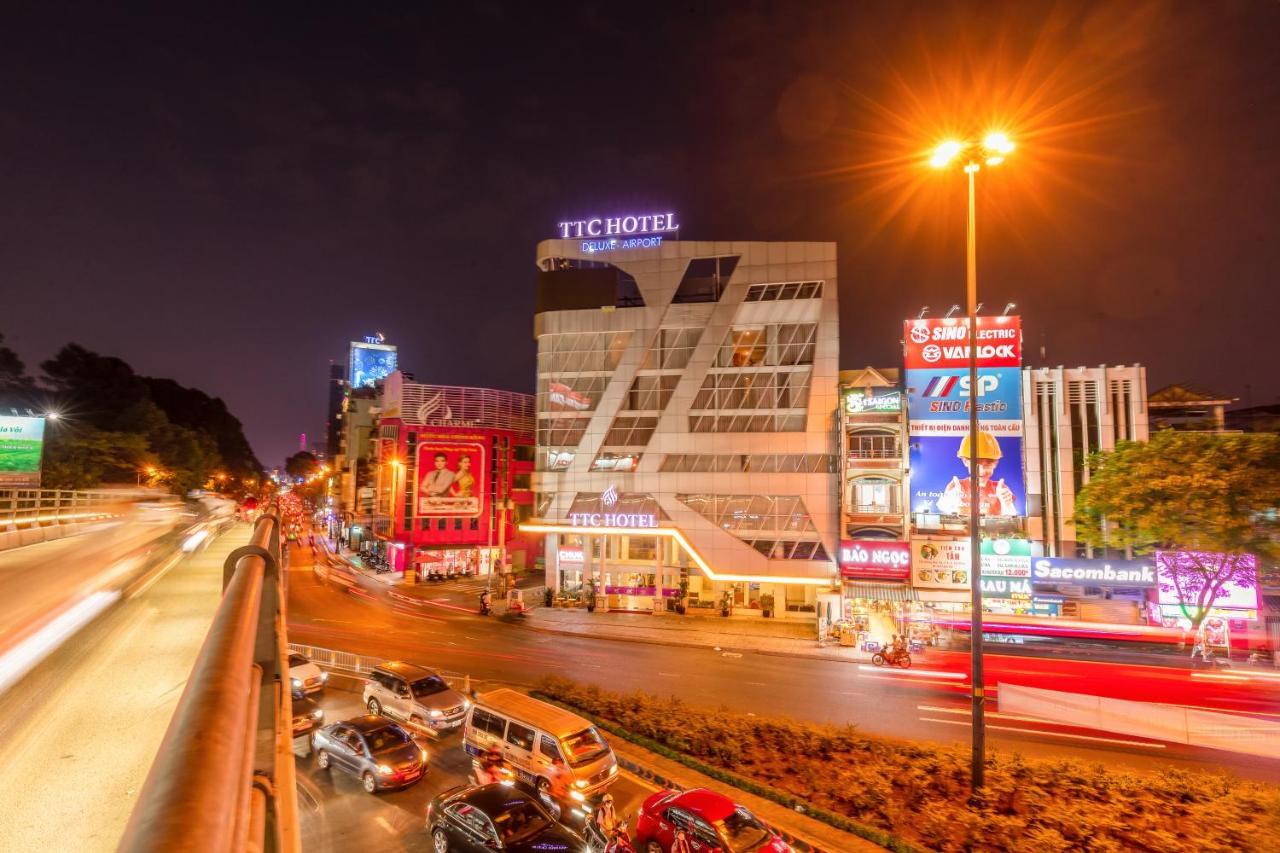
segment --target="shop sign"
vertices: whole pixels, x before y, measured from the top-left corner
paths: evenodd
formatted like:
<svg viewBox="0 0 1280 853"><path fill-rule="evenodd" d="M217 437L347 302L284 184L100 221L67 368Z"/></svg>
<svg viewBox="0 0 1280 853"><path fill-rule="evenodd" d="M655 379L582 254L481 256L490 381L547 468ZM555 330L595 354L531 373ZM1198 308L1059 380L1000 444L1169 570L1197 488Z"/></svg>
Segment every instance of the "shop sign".
<svg viewBox="0 0 1280 853"><path fill-rule="evenodd" d="M618 236L667 233L672 234L677 233L680 227L673 212L609 217L594 217L581 220L561 221L557 225L561 239L606 238Z"/></svg>
<svg viewBox="0 0 1280 853"><path fill-rule="evenodd" d="M1000 576L993 577L984 574L980 579L981 590L984 597L1008 599L1019 598L1031 599L1032 594L1031 580L1025 578L1020 578Z"/></svg>
<svg viewBox="0 0 1280 853"><path fill-rule="evenodd" d="M861 539L857 540L842 540L839 554L842 577L850 579L879 579L906 580L910 577L912 545L907 542Z"/></svg>
<svg viewBox="0 0 1280 853"><path fill-rule="evenodd" d="M878 413L897 413L901 411L902 394L898 391L893 391L877 394L871 394L861 389L846 391L844 399L845 411L849 414Z"/></svg>
<svg viewBox="0 0 1280 853"><path fill-rule="evenodd" d="M1156 585L1156 575L1150 562L1135 560L1092 560L1080 558L1054 558L1042 557L1033 559L1032 578L1038 584L1052 585L1060 583L1101 586L1151 588Z"/></svg>
<svg viewBox="0 0 1280 853"><path fill-rule="evenodd" d="M906 319L904 331L905 365L908 369L958 368L967 369L969 357L968 318ZM1020 367L1022 336L1020 317L1016 316L977 317L977 359L979 367Z"/></svg>
<svg viewBox="0 0 1280 853"><path fill-rule="evenodd" d="M1215 584L1219 578L1225 578L1210 604L1213 608L1253 610L1258 608L1257 558L1251 554L1229 554L1217 552L1182 551L1156 551L1155 558L1159 602L1163 605L1182 605L1195 606L1206 584Z"/></svg>
<svg viewBox="0 0 1280 853"><path fill-rule="evenodd" d="M920 588L961 590L969 588L970 551L968 539L937 540L924 538L912 538L912 584Z"/></svg>
<svg viewBox="0 0 1280 853"><path fill-rule="evenodd" d="M970 544L968 538L948 539L932 539L925 537L912 538L912 582L915 587L938 589L968 589L970 573ZM980 550L981 581L985 591L986 581L1019 580L1018 586L1028 585L1026 594L1031 595L1028 580L1031 574L1030 541L1015 539L982 540Z"/></svg>
<svg viewBox="0 0 1280 853"><path fill-rule="evenodd" d="M580 548L560 548L558 551L558 561L561 563L584 563L584 551Z"/></svg>
<svg viewBox="0 0 1280 853"><path fill-rule="evenodd" d="M587 513L569 512L568 519L571 526L582 527L651 528L658 528L656 514L632 513L603 513L595 512Z"/></svg>

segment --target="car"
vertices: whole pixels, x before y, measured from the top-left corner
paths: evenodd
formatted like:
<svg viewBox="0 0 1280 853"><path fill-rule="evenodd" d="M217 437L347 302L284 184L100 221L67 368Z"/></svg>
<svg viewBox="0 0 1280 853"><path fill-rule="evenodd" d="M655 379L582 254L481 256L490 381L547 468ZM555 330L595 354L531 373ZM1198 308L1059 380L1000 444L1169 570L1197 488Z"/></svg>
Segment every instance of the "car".
<svg viewBox="0 0 1280 853"><path fill-rule="evenodd" d="M292 737L298 738L310 735L317 728L321 725L325 713L316 701L306 696L302 689L295 687L292 691Z"/></svg>
<svg viewBox="0 0 1280 853"><path fill-rule="evenodd" d="M290 683L291 688L300 689L307 695L323 691L329 677L328 673L321 671L319 667L305 656L296 652L292 652L288 659Z"/></svg>
<svg viewBox="0 0 1280 853"><path fill-rule="evenodd" d="M439 673L427 667L400 661L391 661L377 666L371 671L363 691L363 701L370 714L381 715L404 722L416 727L434 730L448 730L461 726L472 703L459 692L451 688Z"/></svg>
<svg viewBox="0 0 1280 853"><path fill-rule="evenodd" d="M653 794L644 801L637 816L635 839L636 849L651 853L667 853L671 850L677 828L684 829L693 853L708 853L715 851L726 853L790 853L792 848L747 809L725 796L703 787L679 792L667 790Z"/></svg>
<svg viewBox="0 0 1280 853"><path fill-rule="evenodd" d="M318 769L326 771L335 767L357 777L367 793L406 787L416 783L426 774L429 762L427 753L404 728L379 716L367 715L325 726L312 734L311 745Z"/></svg>
<svg viewBox="0 0 1280 853"><path fill-rule="evenodd" d="M556 820L533 788L517 782L501 782L477 786L457 786L438 795L427 808L426 828L431 837L433 853L487 853L495 849L517 853L570 853L585 853L589 848L582 837Z"/></svg>

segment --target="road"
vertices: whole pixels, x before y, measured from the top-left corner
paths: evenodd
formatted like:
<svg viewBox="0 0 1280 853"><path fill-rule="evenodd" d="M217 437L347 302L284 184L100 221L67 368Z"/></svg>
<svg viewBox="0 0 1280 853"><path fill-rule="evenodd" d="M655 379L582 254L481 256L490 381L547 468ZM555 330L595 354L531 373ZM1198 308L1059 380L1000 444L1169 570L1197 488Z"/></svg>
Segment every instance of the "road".
<svg viewBox="0 0 1280 853"><path fill-rule="evenodd" d="M336 769L320 770L309 753L305 737L294 742L297 760L300 811L303 817L303 849L309 853L340 853L344 851L431 851L431 840L424 830L426 807L435 795L456 785L467 784L471 769L470 759L462 750L458 731L424 742L430 756L429 772L416 784L401 791L367 794L353 776ZM624 772L611 788L619 814L635 811L643 799L656 788ZM364 714L359 695L330 688L318 701L325 710L325 723Z"/></svg>
<svg viewBox="0 0 1280 853"><path fill-rule="evenodd" d="M911 674L827 660L712 651L549 634L474 613L475 591L470 584L435 585L426 604L415 604L393 597L387 586L369 578L319 577L307 549L299 549L290 562L290 641L385 658L408 660L470 675L479 690L495 684L531 685L544 675L560 675L622 691L642 690L679 697L694 705L857 725L864 732L940 742L968 742L964 689L946 676L955 674L958 655L927 656ZM989 719L989 740L996 749L1030 756L1069 757L1146 769L1228 770L1245 777L1280 780L1280 763L1225 752L1195 749L1000 715L997 702ZM323 820L322 837L332 842L349 837L414 848L423 841L417 834L428 791L439 790L440 779L428 778L422 792L369 799L352 783L317 780L311 772L307 797L313 820ZM1235 702L1280 719L1280 691L1241 695L1238 685L1196 685L1203 700ZM1106 670L1139 685L1148 677L1166 693L1171 679L1185 679L1186 674L1166 668L1107 665ZM992 655L995 669L1007 673L1053 674L1053 662ZM1090 683L1093 661L1070 662L1071 684Z"/></svg>
<svg viewBox="0 0 1280 853"><path fill-rule="evenodd" d="M79 853L114 850L184 687L221 595L222 563L228 551L248 541L248 525L241 525L224 534L204 551L183 558L173 553L158 566L167 572L151 575L47 657L0 698L0 769L0 850L75 850ZM61 550L39 548L25 556L42 560ZM46 575L75 567L41 562Z"/></svg>

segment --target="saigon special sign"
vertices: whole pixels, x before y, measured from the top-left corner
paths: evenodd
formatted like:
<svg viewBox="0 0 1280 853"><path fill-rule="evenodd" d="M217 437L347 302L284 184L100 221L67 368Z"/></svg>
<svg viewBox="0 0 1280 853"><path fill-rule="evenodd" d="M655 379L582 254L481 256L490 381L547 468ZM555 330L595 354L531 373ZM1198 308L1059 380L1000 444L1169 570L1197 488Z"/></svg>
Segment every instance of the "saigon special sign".
<svg viewBox="0 0 1280 853"><path fill-rule="evenodd" d="M897 413L901 411L902 396L900 391L889 391L876 394L870 393L870 389L852 389L844 393L844 408L846 413L851 414L876 413Z"/></svg>
<svg viewBox="0 0 1280 853"><path fill-rule="evenodd" d="M967 369L969 361L968 318L906 319L904 326L904 361L906 369ZM1022 330L1019 316L977 317L977 359L979 367L1021 367Z"/></svg>
<svg viewBox="0 0 1280 853"><path fill-rule="evenodd" d="M886 540L856 539L841 541L839 556L842 577L847 579L906 580L910 578L912 543Z"/></svg>
<svg viewBox="0 0 1280 853"><path fill-rule="evenodd" d="M476 517L482 514L487 478L485 463L485 446L478 442L425 441L417 446L418 489L417 494L417 515L422 516Z"/></svg>

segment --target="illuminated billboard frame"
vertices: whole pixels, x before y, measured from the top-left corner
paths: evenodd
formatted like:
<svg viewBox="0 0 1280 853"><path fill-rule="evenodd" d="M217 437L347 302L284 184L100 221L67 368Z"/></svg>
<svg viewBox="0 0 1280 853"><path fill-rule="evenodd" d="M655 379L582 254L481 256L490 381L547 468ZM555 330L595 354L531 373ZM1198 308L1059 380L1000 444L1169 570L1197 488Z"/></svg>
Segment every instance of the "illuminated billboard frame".
<svg viewBox="0 0 1280 853"><path fill-rule="evenodd" d="M45 418L39 417L0 416L0 487L38 487L40 484Z"/></svg>
<svg viewBox="0 0 1280 853"><path fill-rule="evenodd" d="M397 369L397 347L391 344L375 343L367 340L359 342L354 341L350 343L347 380L352 388L363 387L371 387Z"/></svg>

